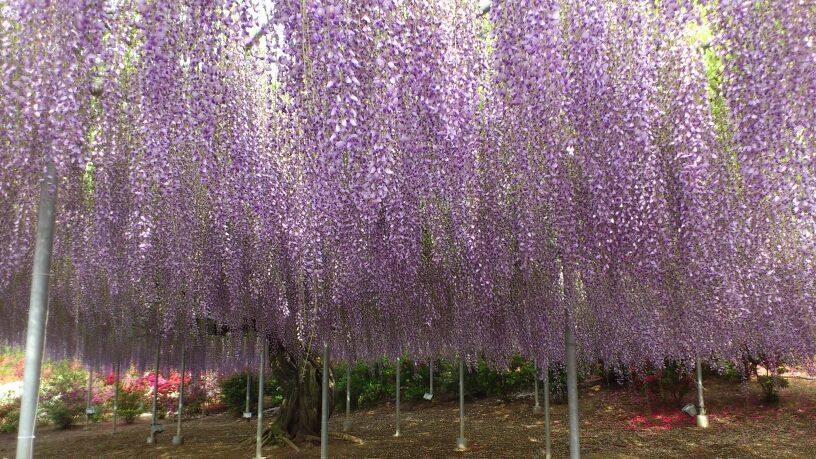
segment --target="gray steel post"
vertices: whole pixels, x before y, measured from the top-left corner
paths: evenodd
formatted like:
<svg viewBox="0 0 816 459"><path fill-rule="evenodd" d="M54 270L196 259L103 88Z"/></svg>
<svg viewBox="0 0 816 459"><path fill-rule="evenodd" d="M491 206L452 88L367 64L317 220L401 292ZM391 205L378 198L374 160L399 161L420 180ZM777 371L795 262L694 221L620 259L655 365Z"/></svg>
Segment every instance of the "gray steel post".
<svg viewBox="0 0 816 459"><path fill-rule="evenodd" d="M696 417L697 426L701 428L709 428L709 421L706 412L704 402L702 375L702 369L701 360L698 356L696 359L696 383L698 395L699 413Z"/></svg>
<svg viewBox="0 0 816 459"><path fill-rule="evenodd" d="M330 350L327 343L324 348L323 363L321 413L321 459L328 459L328 403L329 368Z"/></svg>
<svg viewBox="0 0 816 459"><path fill-rule="evenodd" d="M118 402L119 393L120 385L120 363L115 364L115 384L114 391L113 414L113 433L116 433L117 422Z"/></svg>
<svg viewBox="0 0 816 459"><path fill-rule="evenodd" d="M251 374L248 363L247 358L247 345L248 337L244 334L242 345L242 352L244 355L244 370L246 374L245 406L243 414L243 418L247 420L248 423L251 420L252 414L250 410L251 386ZM256 341L256 348L257 346L257 339Z"/></svg>
<svg viewBox="0 0 816 459"><path fill-rule="evenodd" d="M577 381L577 368L576 341L573 327L574 323L573 318L568 309L564 309L566 318L565 329L566 360L569 422L569 433L570 459L576 459L580 458L579 417Z"/></svg>
<svg viewBox="0 0 816 459"><path fill-rule="evenodd" d="M149 436L147 439L147 444L155 444L156 440L155 435L163 430L157 422L158 418L157 413L158 383L160 362L161 340L161 336L159 332L157 339L157 343L155 365L153 390L152 405L152 422Z"/></svg>
<svg viewBox="0 0 816 459"><path fill-rule="evenodd" d="M464 425L465 421L464 412L464 367L463 363L464 359L461 355L459 361L459 388L460 410L459 416L460 428L459 438L457 440L457 449L462 450L467 449L467 444L464 433Z"/></svg>
<svg viewBox="0 0 816 459"><path fill-rule="evenodd" d="M423 397L426 400L430 401L432 400L434 395L433 392L433 360L429 360L428 364L429 370L429 391L424 394Z"/></svg>
<svg viewBox="0 0 816 459"><path fill-rule="evenodd" d="M548 364L545 368L543 379L544 385L543 384L544 392L544 411L545 433L545 459L552 459L551 431L549 393L549 379Z"/></svg>
<svg viewBox="0 0 816 459"><path fill-rule="evenodd" d="M260 340L262 348L259 353L258 386L258 409L256 435L256 459L263 459L262 453L264 426L263 422L264 390L264 369L266 362L266 357L268 350L268 342L266 339Z"/></svg>
<svg viewBox="0 0 816 459"><path fill-rule="evenodd" d="M48 304L49 286L53 241L57 187L56 169L53 161L48 161L41 186L37 222L37 229L32 271L29 313L27 327L23 384L16 450L16 457L20 459L28 459L33 457L33 443L35 431L42 362L43 356Z"/></svg>
<svg viewBox="0 0 816 459"><path fill-rule="evenodd" d="M351 390L350 388L351 384L351 367L352 365L350 361L348 364L347 362L346 397L346 414L342 426L343 431L349 431L351 426L350 412Z"/></svg>
<svg viewBox="0 0 816 459"><path fill-rule="evenodd" d="M541 412L541 407L539 404L539 383L538 385L539 380L537 363L535 358L533 362L534 364L534 404L533 411L536 415Z"/></svg>
<svg viewBox="0 0 816 459"><path fill-rule="evenodd" d="M85 429L90 428L90 423L92 414L94 413L92 409L92 397L93 391L92 387L93 379L93 368L89 366L88 369L88 381L86 391L86 405L85 412L86 418Z"/></svg>
<svg viewBox="0 0 816 459"><path fill-rule="evenodd" d="M251 419L250 402L251 380L251 374L247 366L246 371L246 375L247 381L245 403L245 410L243 415L247 422Z"/></svg>
<svg viewBox="0 0 816 459"><path fill-rule="evenodd" d="M396 437L401 436L400 423L400 395L401 389L400 385L401 381L401 370L400 359L399 356L396 360L396 431L394 435Z"/></svg>
<svg viewBox="0 0 816 459"><path fill-rule="evenodd" d="M434 393L433 390L433 378L434 374L433 367L433 360L429 360L429 394L430 394L432 398Z"/></svg>
<svg viewBox="0 0 816 459"><path fill-rule="evenodd" d="M181 433L183 405L184 387L184 382L186 369L185 368L185 356L186 348L182 347L179 393L177 419L177 431L172 440L172 444L177 446L183 444L183 438Z"/></svg>

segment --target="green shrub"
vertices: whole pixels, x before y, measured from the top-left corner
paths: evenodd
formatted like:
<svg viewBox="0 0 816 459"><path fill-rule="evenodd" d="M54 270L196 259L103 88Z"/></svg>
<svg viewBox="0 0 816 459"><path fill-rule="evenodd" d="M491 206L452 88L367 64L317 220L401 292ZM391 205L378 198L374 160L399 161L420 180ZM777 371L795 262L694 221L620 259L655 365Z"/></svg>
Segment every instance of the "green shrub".
<svg viewBox="0 0 816 459"><path fill-rule="evenodd" d="M636 383L637 377L636 373L624 365L620 364L607 365L602 360L598 365L598 375L601 376L601 384L608 387L631 388Z"/></svg>
<svg viewBox="0 0 816 459"><path fill-rule="evenodd" d="M515 392L530 390L533 386L535 371L532 362L523 359L517 355L512 358L509 367L501 370L489 367L484 359L479 360L476 370L467 372L465 376L465 388L467 396L474 397L494 396L507 402ZM458 392L458 382L454 391ZM458 374L458 367L455 372Z"/></svg>
<svg viewBox="0 0 816 459"><path fill-rule="evenodd" d="M17 432L20 412L20 401L19 397L16 401L0 406L0 433L12 433Z"/></svg>
<svg viewBox="0 0 816 459"><path fill-rule="evenodd" d="M778 390L786 388L790 385L789 384L788 380L780 375L787 371L783 368L777 368L775 371L767 375L758 376L757 380L763 391L764 401L770 403L775 403L779 401L779 395Z"/></svg>
<svg viewBox="0 0 816 459"><path fill-rule="evenodd" d="M44 382L42 401L43 408L48 418L57 426L61 428L68 428L85 412L86 398L87 372L80 366L72 362L64 361L54 365L52 370L51 377Z"/></svg>
<svg viewBox="0 0 816 459"><path fill-rule="evenodd" d="M644 377L643 383L647 390L660 396L664 404L673 403L677 405L681 405L684 397L693 388L694 382L690 370L686 365L679 361L671 360L666 360L663 367L656 370Z"/></svg>
<svg viewBox="0 0 816 459"><path fill-rule="evenodd" d="M144 394L137 390L121 390L120 388L117 405L117 417L124 421L127 424L131 424L145 411L144 406Z"/></svg>
<svg viewBox="0 0 816 459"><path fill-rule="evenodd" d="M387 400L394 400L396 392L396 367L386 359L371 363L359 362L352 367L351 384L351 408L355 409L361 406L369 406ZM402 400L420 400L429 388L429 373L427 365L418 366L410 359L404 358L399 360L401 365L401 386ZM341 365L334 369L336 380L336 406L341 409L345 409L345 395L347 383L347 365ZM438 372L438 367L435 366L435 386L438 390L440 382Z"/></svg>
<svg viewBox="0 0 816 459"><path fill-rule="evenodd" d="M395 368L385 363L377 363L374 367L371 375L363 380L352 376L352 383L353 385L360 381L361 385L358 397L358 405L370 405L386 399L396 393L395 379L396 375Z"/></svg>
<svg viewBox="0 0 816 459"><path fill-rule="evenodd" d="M203 405L207 402L207 391L199 384L194 384L185 388L184 401L184 410L190 414L197 414L202 412Z"/></svg>
<svg viewBox="0 0 816 459"><path fill-rule="evenodd" d="M548 369L548 379L551 399L554 404L562 404L567 403L567 376L565 367L556 365L551 365ZM580 384L583 380L582 374L578 373L578 383Z"/></svg>
<svg viewBox="0 0 816 459"><path fill-rule="evenodd" d="M352 367L351 384L351 408L355 409L361 406L377 403L388 398L388 394L395 394L395 369L385 359L372 363L358 362ZM345 395L347 384L347 366L343 364L333 369L335 376L336 406L345 409Z"/></svg>
<svg viewBox="0 0 816 459"><path fill-rule="evenodd" d="M496 369L489 366L484 359L480 359L472 372L465 368L464 380L466 397L475 398L495 396L503 400L509 400L513 393L531 391L534 385L535 368L531 361L526 361L518 355L512 358L508 369ZM369 364L360 361L352 367L351 384L351 403L352 409L394 399L396 391L396 373L394 364L385 359ZM407 401L420 400L429 389L429 366L425 364L417 366L409 358L401 358L401 383L402 399ZM459 365L457 361L437 360L434 364L434 395L456 395L459 391ZM566 400L566 374L562 368L551 367L549 371L550 379L550 390L555 404ZM345 393L347 382L347 372L345 364L334 369L336 376L337 408L345 409Z"/></svg>
<svg viewBox="0 0 816 459"><path fill-rule="evenodd" d="M244 412L246 405L246 397L247 373L236 373L220 381L221 394L224 402L229 410L238 417ZM283 398L282 388L271 378L265 378L264 389L264 396L272 396L272 406L279 405ZM253 413L257 410L257 375L252 375L250 391L250 408Z"/></svg>
<svg viewBox="0 0 816 459"><path fill-rule="evenodd" d="M746 372L739 369L737 367L734 363L725 361L727 362L723 362L721 367L717 373L719 377L723 380L727 382L734 383L743 383L746 379Z"/></svg>
<svg viewBox="0 0 816 459"><path fill-rule="evenodd" d="M405 400L421 400L429 389L429 365L415 365L413 361L406 360L404 365L400 371L407 376L403 378L404 382L401 382L403 396ZM435 363L435 368L439 364Z"/></svg>
<svg viewBox="0 0 816 459"><path fill-rule="evenodd" d="M693 388L693 379L688 368L678 361L670 360L665 363L662 374L661 384L665 393L669 394L677 404L681 404L684 397Z"/></svg>
<svg viewBox="0 0 816 459"><path fill-rule="evenodd" d="M84 404L76 402L70 399L66 400L58 398L53 398L44 403L44 408L51 422L58 427L64 429L71 427L84 412Z"/></svg>

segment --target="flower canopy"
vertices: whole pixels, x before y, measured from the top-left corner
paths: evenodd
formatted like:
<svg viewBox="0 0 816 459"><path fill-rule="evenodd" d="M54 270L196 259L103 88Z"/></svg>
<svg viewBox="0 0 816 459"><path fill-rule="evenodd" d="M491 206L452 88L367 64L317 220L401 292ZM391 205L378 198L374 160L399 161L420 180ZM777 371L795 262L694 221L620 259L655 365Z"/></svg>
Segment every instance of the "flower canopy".
<svg viewBox="0 0 816 459"><path fill-rule="evenodd" d="M809 2L590 0L496 1L487 16L471 0L259 1L217 0L9 0L0 2L0 313L0 340L23 342L39 185L47 163L56 164L58 203L47 347L53 355L77 354L98 363L148 361L160 341L186 347L194 365L240 366L234 356L252 356L256 335L297 353L330 344L337 359L478 354L497 364L518 351L543 363L564 361L564 325L574 326L582 360L635 366L698 356L738 361L745 352L808 365L816 353L816 278L813 264L816 239L816 8Z"/></svg>

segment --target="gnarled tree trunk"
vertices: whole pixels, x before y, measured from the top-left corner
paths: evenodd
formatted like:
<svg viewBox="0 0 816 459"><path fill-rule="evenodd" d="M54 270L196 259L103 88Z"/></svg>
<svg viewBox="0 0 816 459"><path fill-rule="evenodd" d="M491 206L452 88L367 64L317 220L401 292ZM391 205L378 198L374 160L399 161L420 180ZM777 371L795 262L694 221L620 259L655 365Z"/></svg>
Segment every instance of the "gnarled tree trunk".
<svg viewBox="0 0 816 459"><path fill-rule="evenodd" d="M270 359L273 374L276 380L283 390L285 397L272 430L285 435L294 440L305 435L319 436L321 425L321 412L322 360L320 356L314 353L310 353L298 358L288 352L280 351ZM334 375L330 369L329 374L329 416L333 410L334 406Z"/></svg>

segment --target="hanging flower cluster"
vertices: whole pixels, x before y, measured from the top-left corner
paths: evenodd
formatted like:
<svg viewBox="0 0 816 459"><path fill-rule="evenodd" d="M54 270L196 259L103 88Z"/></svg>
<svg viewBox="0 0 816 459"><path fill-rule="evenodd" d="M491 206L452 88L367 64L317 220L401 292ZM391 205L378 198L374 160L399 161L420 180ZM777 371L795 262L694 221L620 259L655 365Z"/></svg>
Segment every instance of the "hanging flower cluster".
<svg viewBox="0 0 816 459"><path fill-rule="evenodd" d="M613 365L644 365L699 356L738 360L746 354L807 363L814 356L816 143L816 12L807 2L546 0L495 3L484 17L472 1L255 1L221 0L20 2L0 6L0 69L7 84L0 87L0 287L1 338L22 343L40 178L48 163L56 164L58 208L47 345L53 355L81 355L95 363L132 362L143 367L163 348L162 360L176 361L185 347L190 369L235 369L256 353L256 336L299 354L330 344L337 359L363 359L412 353L419 359L448 354L482 355L497 365L517 351L546 363L564 361L564 326L574 327L583 359Z"/></svg>

